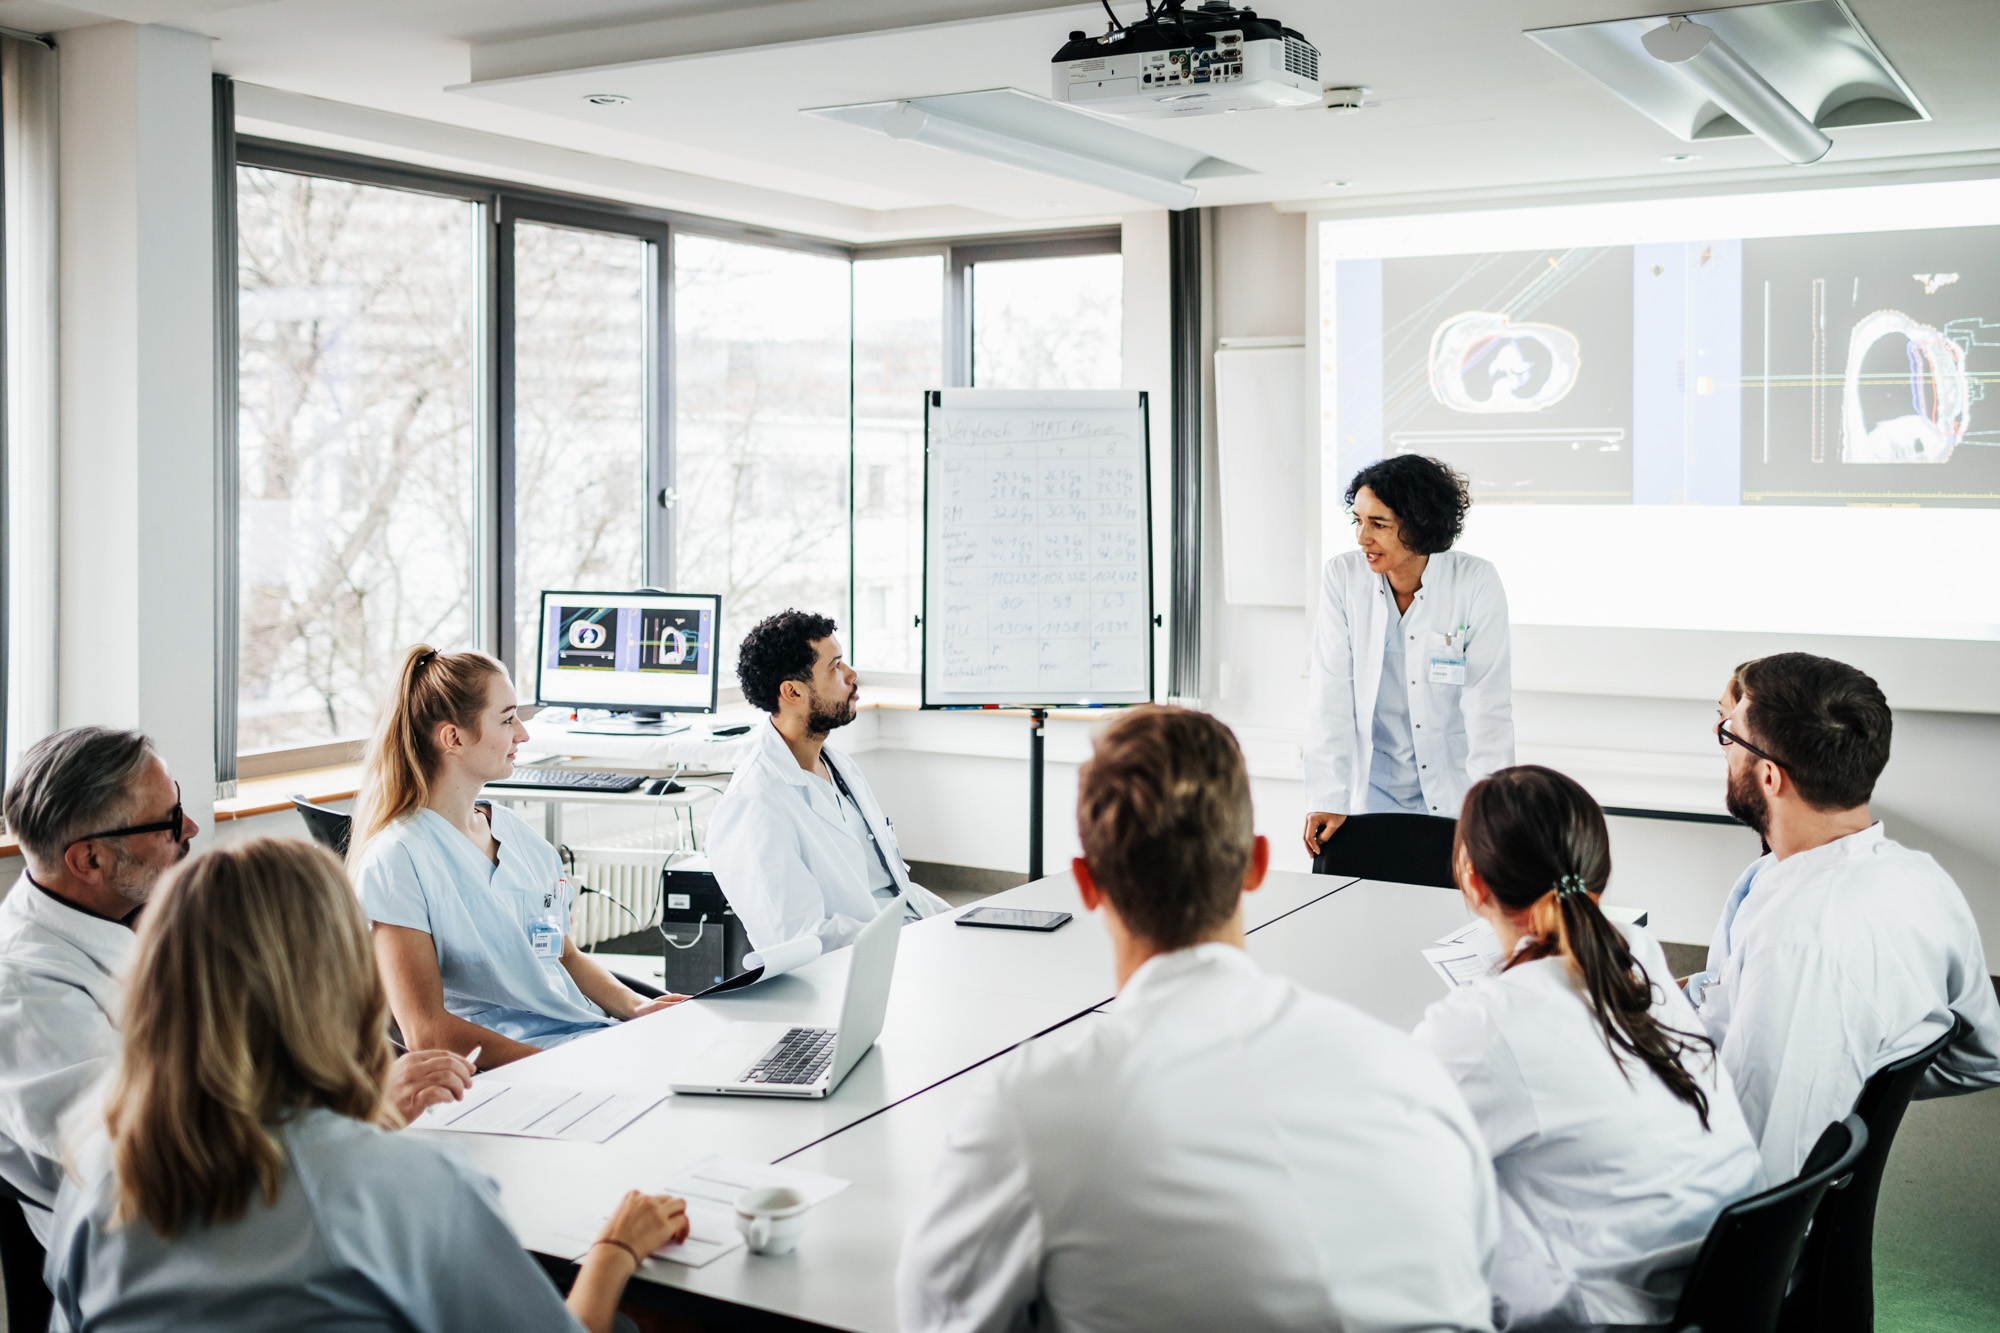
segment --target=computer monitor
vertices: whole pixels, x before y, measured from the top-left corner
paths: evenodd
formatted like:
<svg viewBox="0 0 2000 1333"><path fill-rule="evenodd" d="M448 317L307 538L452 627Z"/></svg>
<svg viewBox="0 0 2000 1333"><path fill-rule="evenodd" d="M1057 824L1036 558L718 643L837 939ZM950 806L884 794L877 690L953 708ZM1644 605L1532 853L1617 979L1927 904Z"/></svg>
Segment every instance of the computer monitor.
<svg viewBox="0 0 2000 1333"><path fill-rule="evenodd" d="M719 624L719 596L642 590L628 593L542 591L536 700L539 705L608 710L629 715L636 729L659 724L663 713L716 711L718 693L715 635Z"/></svg>

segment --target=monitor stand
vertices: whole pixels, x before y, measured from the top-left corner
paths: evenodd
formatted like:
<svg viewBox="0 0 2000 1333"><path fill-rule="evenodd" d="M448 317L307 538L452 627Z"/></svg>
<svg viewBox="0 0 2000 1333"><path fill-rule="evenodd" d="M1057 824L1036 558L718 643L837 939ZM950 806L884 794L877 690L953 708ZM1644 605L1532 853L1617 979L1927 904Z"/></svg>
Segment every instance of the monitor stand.
<svg viewBox="0 0 2000 1333"><path fill-rule="evenodd" d="M634 711L614 715L608 718L571 724L566 730L571 734L606 735L648 737L664 737L688 730L689 724L672 720L659 712Z"/></svg>

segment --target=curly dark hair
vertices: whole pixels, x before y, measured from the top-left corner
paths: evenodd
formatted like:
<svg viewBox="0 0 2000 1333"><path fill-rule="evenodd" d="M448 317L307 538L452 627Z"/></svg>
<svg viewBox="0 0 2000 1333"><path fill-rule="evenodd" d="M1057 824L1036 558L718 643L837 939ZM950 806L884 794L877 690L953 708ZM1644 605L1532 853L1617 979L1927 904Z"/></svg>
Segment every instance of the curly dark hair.
<svg viewBox="0 0 2000 1333"><path fill-rule="evenodd" d="M743 639L738 653L737 674L746 701L771 715L779 712L779 687L785 681L809 682L816 662L815 643L836 634L837 623L828 617L790 608L761 620Z"/></svg>
<svg viewBox="0 0 2000 1333"><path fill-rule="evenodd" d="M1346 490L1343 502L1351 508L1360 489L1365 487L1398 518L1401 541L1415 553L1426 556L1449 550L1462 531L1464 517L1472 502L1466 478L1440 460L1407 453L1383 459L1357 471Z"/></svg>

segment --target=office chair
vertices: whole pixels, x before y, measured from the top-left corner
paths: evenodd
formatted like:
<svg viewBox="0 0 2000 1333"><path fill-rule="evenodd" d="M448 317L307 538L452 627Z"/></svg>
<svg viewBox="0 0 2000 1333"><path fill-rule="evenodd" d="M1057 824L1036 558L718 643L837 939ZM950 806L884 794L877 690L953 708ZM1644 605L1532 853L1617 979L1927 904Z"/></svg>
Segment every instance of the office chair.
<svg viewBox="0 0 2000 1333"><path fill-rule="evenodd" d="M9 1183L0 1178L0 1281L4 1281L7 1328L11 1330L39 1330L49 1328L54 1300L44 1280L45 1250L25 1221L24 1209L34 1208L47 1212L40 1204L27 1199Z"/></svg>
<svg viewBox="0 0 2000 1333"><path fill-rule="evenodd" d="M312 802L300 795L294 794L290 798L304 821L313 839L332 850L335 855L344 858L348 849L352 824L352 816Z"/></svg>
<svg viewBox="0 0 2000 1333"><path fill-rule="evenodd" d="M1792 1293L1786 1304L1784 1327L1806 1333L1868 1333L1873 1327L1872 1241L1878 1194L1891 1146L1912 1097L1931 1065L1960 1033L1962 1020L1955 1018L1951 1029L1924 1049L1884 1067L1866 1081L1852 1112L1867 1127L1868 1141L1847 1188L1827 1195L1816 1213Z"/></svg>
<svg viewBox="0 0 2000 1333"><path fill-rule="evenodd" d="M1456 819L1418 814L1351 814L1324 843L1312 866L1313 873L1356 877L1369 880L1456 888L1451 866Z"/></svg>
<svg viewBox="0 0 2000 1333"><path fill-rule="evenodd" d="M1868 1130L1858 1116L1851 1115L1825 1130L1795 1180L1731 1204L1716 1217L1691 1269L1669 1329L1676 1333L1771 1333L1778 1328L1787 1287L1806 1242L1807 1229L1828 1192L1845 1186L1869 1142Z"/></svg>

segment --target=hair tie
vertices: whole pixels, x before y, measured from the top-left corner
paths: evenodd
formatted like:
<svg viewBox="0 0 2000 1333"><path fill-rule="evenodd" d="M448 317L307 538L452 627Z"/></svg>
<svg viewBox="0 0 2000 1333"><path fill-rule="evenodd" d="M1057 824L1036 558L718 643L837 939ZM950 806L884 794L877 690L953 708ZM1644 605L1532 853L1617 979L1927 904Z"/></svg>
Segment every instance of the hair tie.
<svg viewBox="0 0 2000 1333"><path fill-rule="evenodd" d="M1583 879L1578 875L1572 873L1564 875L1557 880L1553 890L1559 898L1588 892Z"/></svg>
<svg viewBox="0 0 2000 1333"><path fill-rule="evenodd" d="M437 650L433 649L429 649L420 655L415 663L416 669L421 669L427 665L438 656Z"/></svg>

